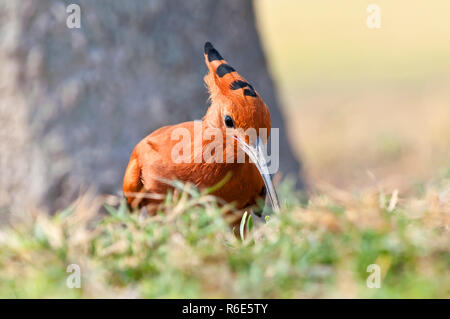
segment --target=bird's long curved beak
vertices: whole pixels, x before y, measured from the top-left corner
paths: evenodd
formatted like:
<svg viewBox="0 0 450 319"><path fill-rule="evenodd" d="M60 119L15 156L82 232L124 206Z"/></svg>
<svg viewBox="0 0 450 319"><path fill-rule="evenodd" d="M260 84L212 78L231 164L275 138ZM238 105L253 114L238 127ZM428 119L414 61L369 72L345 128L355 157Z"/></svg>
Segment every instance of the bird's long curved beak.
<svg viewBox="0 0 450 319"><path fill-rule="evenodd" d="M238 142L240 147L249 157L255 164L263 179L267 190L267 193L273 209L276 213L280 212L280 206L277 194L272 182L270 173L268 167L268 163L266 158L264 154L263 144L258 136L254 144L255 145L246 143L244 139L236 135L235 138Z"/></svg>

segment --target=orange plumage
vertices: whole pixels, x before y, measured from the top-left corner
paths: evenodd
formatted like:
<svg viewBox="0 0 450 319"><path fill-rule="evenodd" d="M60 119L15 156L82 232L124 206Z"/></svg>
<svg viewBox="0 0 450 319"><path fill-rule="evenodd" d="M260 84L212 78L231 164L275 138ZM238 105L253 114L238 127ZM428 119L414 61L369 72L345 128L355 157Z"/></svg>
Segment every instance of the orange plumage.
<svg viewBox="0 0 450 319"><path fill-rule="evenodd" d="M191 183L200 189L211 187L220 182L229 174L231 178L221 187L212 194L227 202L234 203L238 210L255 204L257 198L265 195L265 189L264 182L256 166L247 159L244 163L226 163L227 154L236 154L236 145L227 143L226 137L240 129L246 130L250 128L256 129L265 128L270 132L270 116L268 108L250 84L231 67L226 62L213 46L208 41L205 45L205 61L209 71L204 78L210 93L211 105L200 123L186 122L171 126L165 126L153 132L138 143L132 153L123 181L123 191L131 208L147 207L149 214L153 212L171 186L168 180L178 180ZM210 128L223 131L223 163L215 162L195 161L195 154L203 154L210 140L204 138L204 132ZM180 139L173 139L173 133L180 129L189 132L188 148L192 151L189 162L176 163L173 159L173 149ZM201 124L203 129L200 133L195 130L195 124ZM138 194L145 194L142 199Z"/></svg>

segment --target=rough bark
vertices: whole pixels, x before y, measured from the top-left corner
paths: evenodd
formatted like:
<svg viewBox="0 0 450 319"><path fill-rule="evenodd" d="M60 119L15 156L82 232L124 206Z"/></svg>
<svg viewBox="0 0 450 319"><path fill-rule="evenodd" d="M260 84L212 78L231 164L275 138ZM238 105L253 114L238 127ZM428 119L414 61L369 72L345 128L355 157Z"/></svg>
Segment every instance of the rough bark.
<svg viewBox="0 0 450 319"><path fill-rule="evenodd" d="M160 126L200 118L207 110L207 93L203 83L203 77L207 70L203 60L203 43L210 40L235 68L254 85L270 108L273 127L281 127L280 146L281 170L285 173L299 173L299 165L293 154L286 138L282 116L255 24L253 4L248 0L205 0L173 1L167 0L87 1L30 0L12 1L2 0L0 4L0 146L0 209L9 212L26 209L28 205L41 205L51 210L60 209L74 199L83 187L94 186L100 193L119 193L126 164L134 145L143 137ZM66 5L77 2L81 7L81 29L69 29L66 25Z"/></svg>

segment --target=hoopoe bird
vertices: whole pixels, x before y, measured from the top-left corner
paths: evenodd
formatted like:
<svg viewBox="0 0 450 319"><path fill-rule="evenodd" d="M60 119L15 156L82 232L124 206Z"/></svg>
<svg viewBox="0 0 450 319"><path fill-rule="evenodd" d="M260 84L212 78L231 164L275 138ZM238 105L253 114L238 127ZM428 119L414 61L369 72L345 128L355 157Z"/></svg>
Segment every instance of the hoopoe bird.
<svg viewBox="0 0 450 319"><path fill-rule="evenodd" d="M170 181L176 180L195 185L200 190L212 187L225 180L222 186L211 193L226 203L233 203L237 210L254 208L259 198L264 199L267 192L274 208L278 210L278 200L264 162L258 155L262 144L267 142L268 135L265 139L259 135L260 128L270 132L271 125L269 109L256 91L233 67L229 65L211 43L206 42L204 49L204 56L208 71L204 79L210 95L211 103L201 122L190 121L160 128L145 137L135 146L126 169L123 181L123 191L130 209L145 207L150 214L155 213L164 196L173 186ZM219 141L216 146L223 146L223 154L218 153L211 155L215 160L204 160L203 154L211 148L211 140L205 137L205 133L211 130L219 134ZM182 161L174 159L174 149L179 145L179 132L185 132L186 137L181 148L189 151ZM242 133L253 128L256 132L256 138L252 141ZM237 158L239 149L244 151L245 160L239 162ZM201 129L196 131L196 126L200 125Z"/></svg>

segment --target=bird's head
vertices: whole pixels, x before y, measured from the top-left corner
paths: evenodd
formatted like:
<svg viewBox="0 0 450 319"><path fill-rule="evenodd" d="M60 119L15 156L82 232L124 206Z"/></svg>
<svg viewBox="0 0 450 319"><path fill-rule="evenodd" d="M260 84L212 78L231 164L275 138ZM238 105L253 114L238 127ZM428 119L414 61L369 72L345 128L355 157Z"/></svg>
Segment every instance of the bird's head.
<svg viewBox="0 0 450 319"><path fill-rule="evenodd" d="M238 141L239 146L252 160L257 167L263 179L267 189L269 197L275 210L279 210L279 206L277 196L271 180L263 150L263 144L266 144L270 132L271 126L270 114L268 108L252 85L247 82L236 70L227 63L221 55L213 46L210 42L206 42L204 49L205 62L209 71L204 79L210 94L211 104L203 120L208 127L219 128L223 130L227 136L231 136Z"/></svg>
<svg viewBox="0 0 450 319"><path fill-rule="evenodd" d="M223 58L210 42L206 42L204 50L205 61L209 71L204 79L210 93L211 105L204 119L210 126L217 128L223 128L239 137L240 134L243 139L242 131L246 131L251 128L255 130L259 138L260 129L266 129L268 135L271 127L270 114L268 108L254 88L232 67ZM250 142L247 137L245 140L248 144Z"/></svg>

